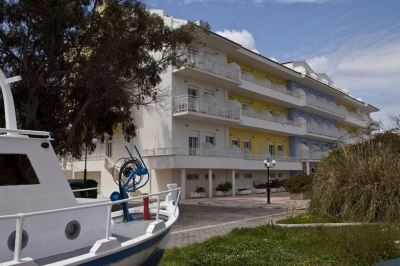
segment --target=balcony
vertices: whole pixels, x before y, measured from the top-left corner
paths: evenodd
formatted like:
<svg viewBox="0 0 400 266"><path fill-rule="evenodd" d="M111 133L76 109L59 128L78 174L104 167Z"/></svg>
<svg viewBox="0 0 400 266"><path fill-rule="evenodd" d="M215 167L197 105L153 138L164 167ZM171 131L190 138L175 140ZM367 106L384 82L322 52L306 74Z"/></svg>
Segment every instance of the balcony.
<svg viewBox="0 0 400 266"><path fill-rule="evenodd" d="M266 130L282 133L292 134L297 135L303 135L305 132L305 125L303 124L295 123L295 121L287 119L285 115L281 113L273 113L268 110L263 111L265 112L259 113L255 112L252 108L247 107L246 109L243 109L242 114L243 126L251 127Z"/></svg>
<svg viewBox="0 0 400 266"><path fill-rule="evenodd" d="M307 134L315 137L321 139L338 140L344 138L345 138L348 133L345 129L339 129L334 126L329 126L325 124L320 125L320 124L312 122L308 122L307 125Z"/></svg>
<svg viewBox="0 0 400 266"><path fill-rule="evenodd" d="M327 151L313 151L308 154L301 156L302 160L309 161L319 161L325 157L328 156L331 151L329 150Z"/></svg>
<svg viewBox="0 0 400 266"><path fill-rule="evenodd" d="M167 169L174 168L183 169L229 169L252 170L266 170L262 162L267 158L274 159L278 162L274 170L301 170L302 166L300 162L297 158L281 155L283 156L270 156L266 153L260 154L254 154L249 151L243 151L235 146L230 146L225 149L211 148L179 148L181 147L163 148L147 149L143 150L143 156L151 169Z"/></svg>
<svg viewBox="0 0 400 266"><path fill-rule="evenodd" d="M195 54L190 54L187 58L187 66L180 69L175 70L175 74L176 73L185 77L194 79L199 80L205 80L216 85L225 86L236 86L241 83L241 79L240 68L236 63L228 64L220 62L206 56Z"/></svg>
<svg viewBox="0 0 400 266"><path fill-rule="evenodd" d="M242 83L236 90L240 91L245 90L250 92L256 94L257 97L261 96L269 100L273 100L292 105L298 105L300 104L299 100L300 96L295 92L289 91L284 85L272 84L269 80L265 79L257 79L251 74L246 72L242 72Z"/></svg>
<svg viewBox="0 0 400 266"><path fill-rule="evenodd" d="M174 97L173 106L173 116L180 117L184 117L192 119L201 120L207 120L224 121L230 124L236 124L241 122L241 107L239 103L235 101L224 102L220 102L213 100L206 99L198 97L194 97L189 95L183 95Z"/></svg>
<svg viewBox="0 0 400 266"><path fill-rule="evenodd" d="M306 105L317 111L318 111L319 114L330 117L334 118L338 118L342 119L346 117L346 113L347 113L344 107L340 107L335 103L322 98L318 98L315 96L310 94L306 94Z"/></svg>
<svg viewBox="0 0 400 266"><path fill-rule="evenodd" d="M366 119L363 115L348 111L346 113L345 122L349 123L349 124L361 127L367 127L368 125L368 123Z"/></svg>

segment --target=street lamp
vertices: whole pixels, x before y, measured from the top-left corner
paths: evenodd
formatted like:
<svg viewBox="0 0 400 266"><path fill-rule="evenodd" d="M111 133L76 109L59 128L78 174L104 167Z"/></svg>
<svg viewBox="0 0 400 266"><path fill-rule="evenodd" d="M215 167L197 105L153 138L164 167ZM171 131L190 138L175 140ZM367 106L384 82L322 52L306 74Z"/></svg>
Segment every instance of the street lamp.
<svg viewBox="0 0 400 266"><path fill-rule="evenodd" d="M276 161L274 160L270 161L269 157L268 159L264 160L264 165L267 169L267 204L271 204L270 201L270 168L272 168L276 165Z"/></svg>
<svg viewBox="0 0 400 266"><path fill-rule="evenodd" d="M87 172L87 158L88 146L85 142L85 159L84 176L84 185L86 189ZM91 141L92 144L95 145L98 143L98 139L96 138L92 138Z"/></svg>

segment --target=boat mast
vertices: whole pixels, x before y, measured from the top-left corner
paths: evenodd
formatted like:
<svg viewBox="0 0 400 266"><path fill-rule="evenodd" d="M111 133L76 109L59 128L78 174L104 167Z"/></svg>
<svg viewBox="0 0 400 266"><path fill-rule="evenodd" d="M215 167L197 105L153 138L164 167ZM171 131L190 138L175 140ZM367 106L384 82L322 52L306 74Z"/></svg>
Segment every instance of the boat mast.
<svg viewBox="0 0 400 266"><path fill-rule="evenodd" d="M17 76L7 79L4 74L2 70L0 68L0 84L2 92L4 103L5 120L6 124L6 129L15 130L17 130L17 126L14 101L11 90L9 84L22 80L20 76ZM8 132L7 135L17 135L16 133L12 132Z"/></svg>

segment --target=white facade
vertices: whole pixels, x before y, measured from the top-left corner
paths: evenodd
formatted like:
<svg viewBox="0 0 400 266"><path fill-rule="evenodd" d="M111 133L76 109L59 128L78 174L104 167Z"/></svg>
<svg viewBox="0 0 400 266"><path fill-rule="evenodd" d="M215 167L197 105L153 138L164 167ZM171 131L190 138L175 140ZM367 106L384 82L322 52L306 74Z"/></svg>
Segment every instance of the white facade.
<svg viewBox="0 0 400 266"><path fill-rule="evenodd" d="M202 45L194 44L188 56L188 65L180 69L170 68L162 77L161 89L166 93L161 104L142 110L132 110L137 128L137 137L135 141L141 151L147 165L151 170L151 179L143 192L154 192L164 188L167 183L179 183L182 187L182 198L188 197L199 187L204 188L206 195L210 197L216 194L216 186L221 183L230 182L233 188L230 194L236 194L238 190L246 188L254 190L253 184L265 183L266 170L262 162L267 158L274 158L278 162L271 174L281 180L304 169L302 162L306 162L305 170L310 169L308 162L318 161L330 151L324 148L327 144L350 142L364 134L371 121L369 114L379 109L353 98L342 90L335 87L332 80L325 73L316 73L303 61L280 64L254 53L222 37L210 32ZM116 134L108 148L108 155L97 161L110 166L119 158L127 155L123 147L124 142ZM174 27L181 25L185 21L167 16L162 11L154 11L164 17L165 22ZM101 181L101 187L110 187L107 180L112 178L103 167ZM97 149L102 153L107 153L104 147ZM111 189L104 188L105 194Z"/></svg>

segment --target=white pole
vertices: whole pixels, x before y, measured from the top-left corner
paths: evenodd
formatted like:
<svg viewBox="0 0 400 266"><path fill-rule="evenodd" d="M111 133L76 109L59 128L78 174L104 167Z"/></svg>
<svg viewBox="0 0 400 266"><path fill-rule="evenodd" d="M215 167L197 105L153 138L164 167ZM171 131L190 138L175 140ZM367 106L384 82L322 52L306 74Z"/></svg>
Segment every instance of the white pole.
<svg viewBox="0 0 400 266"><path fill-rule="evenodd" d="M16 118L15 111L15 107L11 90L9 84L21 80L21 79L20 75L12 78L8 79L7 80L2 70L0 68L0 84L3 96L4 104L5 117L6 125L6 129L12 129L16 130L17 128ZM8 135L17 135L17 133L13 133L9 132Z"/></svg>
<svg viewBox="0 0 400 266"><path fill-rule="evenodd" d="M208 177L209 181L208 179L209 183L208 181L209 185L209 198L212 198L213 194L212 187L213 189L212 184L212 169L209 169L208 173Z"/></svg>
<svg viewBox="0 0 400 266"><path fill-rule="evenodd" d="M106 233L106 239L109 240L111 235L111 218L112 208L112 204L109 204L107 207L107 216Z"/></svg>
<svg viewBox="0 0 400 266"><path fill-rule="evenodd" d="M235 196L236 194L236 180L235 175L236 177L235 169L233 169L232 172L232 196Z"/></svg>
<svg viewBox="0 0 400 266"><path fill-rule="evenodd" d="M22 237L23 233L23 227L24 217L21 213L20 215L16 220L16 228L14 252L14 262L19 262L21 258Z"/></svg>
<svg viewBox="0 0 400 266"><path fill-rule="evenodd" d="M185 199L186 185L186 173L185 169L181 169L181 186L180 184L181 188L181 199L183 200Z"/></svg>

